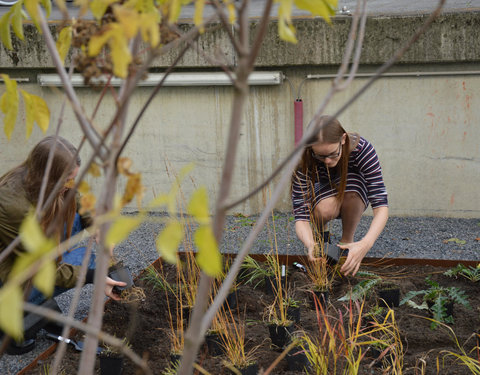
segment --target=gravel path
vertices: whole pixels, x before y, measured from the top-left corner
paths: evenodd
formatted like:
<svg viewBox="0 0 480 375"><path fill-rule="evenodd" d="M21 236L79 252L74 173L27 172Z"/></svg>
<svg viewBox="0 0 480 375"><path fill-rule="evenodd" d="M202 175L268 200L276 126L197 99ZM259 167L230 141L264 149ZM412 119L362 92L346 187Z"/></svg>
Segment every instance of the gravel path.
<svg viewBox="0 0 480 375"><path fill-rule="evenodd" d="M415 218L390 218L384 231L368 255L372 257L451 259L458 260L480 260L480 219L463 219L419 217ZM137 274L155 260L158 256L155 247L155 238L163 226L159 222L145 223L115 250L117 258L129 266L133 273ZM303 245L296 239L292 217L285 214L275 214L269 221L269 225L262 231L253 248L251 253L265 253L272 249L276 238L276 245L280 254L304 254ZM258 217L238 217L230 216L227 220L222 252L237 252ZM52 343L44 338L45 331L41 330L37 338L37 346L35 350L22 356L10 356L5 354L0 360L0 375L15 374L33 360ZM85 286L82 291L82 297L76 316L79 320L88 314L88 303L92 290L91 286ZM341 237L341 220L335 220L330 226L334 245ZM358 228L356 239L361 238L367 231L372 218L364 216ZM68 292L56 298L63 311L67 311L72 292ZM163 219L165 215L152 215L152 219Z"/></svg>

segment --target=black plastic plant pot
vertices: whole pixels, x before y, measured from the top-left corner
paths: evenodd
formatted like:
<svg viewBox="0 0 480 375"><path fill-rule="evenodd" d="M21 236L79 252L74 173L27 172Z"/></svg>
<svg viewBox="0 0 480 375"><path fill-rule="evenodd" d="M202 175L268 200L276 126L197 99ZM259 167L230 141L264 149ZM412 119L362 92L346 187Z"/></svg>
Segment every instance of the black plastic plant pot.
<svg viewBox="0 0 480 375"><path fill-rule="evenodd" d="M128 267L122 266L124 265L120 263L110 267L108 276L112 279L116 281L121 281L126 283L126 286L120 287L122 286L115 286L113 289L114 293L121 294L122 291L131 287L134 285L133 278L131 273Z"/></svg>
<svg viewBox="0 0 480 375"><path fill-rule="evenodd" d="M234 309L237 307L238 303L237 291L235 290L228 294L228 295L223 305L224 309L228 310L229 309L233 310Z"/></svg>
<svg viewBox="0 0 480 375"><path fill-rule="evenodd" d="M170 363L172 367L177 367L180 362L181 358L181 354L175 353L170 353Z"/></svg>
<svg viewBox="0 0 480 375"><path fill-rule="evenodd" d="M259 370L258 364L257 363L253 363L243 368L237 368L238 372L239 370L242 375L257 375ZM229 372L232 374L236 374L235 372L231 371Z"/></svg>
<svg viewBox="0 0 480 375"><path fill-rule="evenodd" d="M100 375L120 375L123 370L123 356L101 355L100 358Z"/></svg>
<svg viewBox="0 0 480 375"><path fill-rule="evenodd" d="M287 361L288 369L290 371L304 372L302 371L308 372L310 365L308 358L305 352L301 347L295 347L289 351L286 357Z"/></svg>
<svg viewBox="0 0 480 375"><path fill-rule="evenodd" d="M274 293L278 290L279 286L278 287L278 282L276 277L266 276L264 277L265 283L265 293L268 295L272 295L277 293ZM281 278L281 285L283 290L287 289L286 288L286 277L284 276L282 277Z"/></svg>
<svg viewBox="0 0 480 375"><path fill-rule="evenodd" d="M294 329L293 323L288 326L273 324L268 325L270 337L273 345L279 348L282 348L289 343L291 339L291 335Z"/></svg>
<svg viewBox="0 0 480 375"><path fill-rule="evenodd" d="M382 356L383 351L375 347L370 347L367 353L367 357L371 358L375 360L375 367L382 367L384 362L389 365L392 365L392 359L388 352L382 358L381 354Z"/></svg>
<svg viewBox="0 0 480 375"><path fill-rule="evenodd" d="M287 318L297 324L299 324L301 315L300 314L301 309L300 306L289 306L287 309Z"/></svg>
<svg viewBox="0 0 480 375"><path fill-rule="evenodd" d="M378 290L377 293L379 300L379 305L391 308L393 307L397 307L399 306L400 298L400 289L397 287L387 287Z"/></svg>
<svg viewBox="0 0 480 375"><path fill-rule="evenodd" d="M182 313L183 319L187 324L189 321L189 320L192 309L190 306L183 306L182 309Z"/></svg>
<svg viewBox="0 0 480 375"><path fill-rule="evenodd" d="M205 336L205 340L207 347L207 348L209 355L215 357L223 354L223 349L219 335L215 333L212 333Z"/></svg>
<svg viewBox="0 0 480 375"><path fill-rule="evenodd" d="M311 305L313 309L316 309L316 305L319 304L325 309L326 308L329 297L329 292L327 291L319 291L313 290L311 296Z"/></svg>

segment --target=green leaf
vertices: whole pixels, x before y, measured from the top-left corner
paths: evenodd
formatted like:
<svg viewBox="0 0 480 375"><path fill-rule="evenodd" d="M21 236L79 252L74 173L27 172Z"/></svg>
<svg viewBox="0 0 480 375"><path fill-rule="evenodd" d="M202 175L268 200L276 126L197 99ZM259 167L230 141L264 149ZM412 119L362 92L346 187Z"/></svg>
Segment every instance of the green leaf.
<svg viewBox="0 0 480 375"><path fill-rule="evenodd" d="M106 235L106 242L107 246L117 245L126 239L130 233L138 227L142 223L143 217L139 216L135 217L129 217L121 216L114 222L109 230Z"/></svg>
<svg viewBox="0 0 480 375"><path fill-rule="evenodd" d="M6 91L0 100L0 107L1 111L5 114L4 123L4 132L9 140L14 128L18 113L18 109L19 95L17 89L17 84L15 80L11 80L7 74L1 74L1 76L4 80L6 88Z"/></svg>
<svg viewBox="0 0 480 375"><path fill-rule="evenodd" d="M17 341L21 341L23 334L23 295L22 290L19 286L13 285L5 286L0 290L0 328L6 333Z"/></svg>
<svg viewBox="0 0 480 375"><path fill-rule="evenodd" d="M72 39L72 28L70 25L69 27L65 27L60 31L58 39L56 43L56 47L59 53L62 62L64 62L70 48Z"/></svg>
<svg viewBox="0 0 480 375"><path fill-rule="evenodd" d="M35 287L46 296L48 297L52 296L54 289L55 285L56 271L56 266L54 261L47 261L40 269L34 277L33 282Z"/></svg>
<svg viewBox="0 0 480 375"><path fill-rule="evenodd" d="M11 37L10 25L10 21L11 11L9 11L2 16L0 20L0 38L3 43L7 49L11 50L13 49Z"/></svg>
<svg viewBox="0 0 480 375"><path fill-rule="evenodd" d="M196 259L202 271L210 276L215 277L222 273L222 260L221 255L218 249L218 245L213 233L211 226L207 225L201 225L196 231L194 235L194 242L198 249Z"/></svg>
<svg viewBox="0 0 480 375"><path fill-rule="evenodd" d="M200 224L208 224L210 220L208 202L208 196L207 191L205 187L201 187L193 193L187 208L188 213L194 217L196 221Z"/></svg>
<svg viewBox="0 0 480 375"><path fill-rule="evenodd" d="M117 0L92 0L89 4L89 6L93 16L98 20L100 20L103 16L109 5L116 1Z"/></svg>
<svg viewBox="0 0 480 375"><path fill-rule="evenodd" d="M35 111L33 101L30 94L27 92L23 90L21 90L23 98L25 103L26 121L26 138L28 139L32 133L35 119L34 113Z"/></svg>
<svg viewBox="0 0 480 375"><path fill-rule="evenodd" d="M172 220L167 224L165 228L158 236L156 241L157 249L160 255L164 259L168 262L173 264L177 263L177 254L178 248L184 236L184 229L182 224L177 220Z"/></svg>
<svg viewBox="0 0 480 375"><path fill-rule="evenodd" d="M41 4L42 4L46 12L46 18L48 19L50 17L52 5L50 0L41 0Z"/></svg>
<svg viewBox="0 0 480 375"><path fill-rule="evenodd" d="M13 15L11 21L13 30L16 35L20 40L24 40L23 23L24 16L22 12L22 2L17 2L16 4L12 6L11 10Z"/></svg>
<svg viewBox="0 0 480 375"><path fill-rule="evenodd" d="M295 29L292 24L291 19L293 0L279 0L280 4L278 11L278 26L279 34L280 38L288 42L297 43L297 39L295 35Z"/></svg>

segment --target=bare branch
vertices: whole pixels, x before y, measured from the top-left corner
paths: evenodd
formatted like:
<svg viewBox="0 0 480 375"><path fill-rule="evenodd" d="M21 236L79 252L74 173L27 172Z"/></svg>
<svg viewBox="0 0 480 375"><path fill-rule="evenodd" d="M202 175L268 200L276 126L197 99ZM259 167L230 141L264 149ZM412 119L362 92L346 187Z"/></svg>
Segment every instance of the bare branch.
<svg viewBox="0 0 480 375"><path fill-rule="evenodd" d="M73 105L72 107L82 129L86 137L92 146L94 148L98 147L101 138L94 128L80 109L81 107L80 103L66 72L57 50L55 43L49 29L42 9L37 4L40 25L44 36L47 48L52 58L54 64L61 79L67 96ZM100 151L100 156L103 161L108 157L108 150L103 146Z"/></svg>
<svg viewBox="0 0 480 375"><path fill-rule="evenodd" d="M222 6L219 2L218 0L213 0L213 4L215 8L220 21L222 24L235 50L238 54L243 53L244 53L243 46L240 45L234 35L231 29L232 28Z"/></svg>
<svg viewBox="0 0 480 375"><path fill-rule="evenodd" d="M258 30L252 47L250 51L250 55L248 63L248 67L253 71L254 64L256 59L258 55L266 33L268 25L268 21L270 14L272 8L273 0L267 0L263 13L262 17L259 23L259 30Z"/></svg>

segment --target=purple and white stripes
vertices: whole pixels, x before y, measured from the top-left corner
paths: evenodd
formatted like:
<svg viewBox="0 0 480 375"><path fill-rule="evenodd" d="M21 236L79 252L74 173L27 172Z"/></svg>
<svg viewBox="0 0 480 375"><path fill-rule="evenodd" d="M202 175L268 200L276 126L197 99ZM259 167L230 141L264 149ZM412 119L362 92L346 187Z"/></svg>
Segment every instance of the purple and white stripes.
<svg viewBox="0 0 480 375"><path fill-rule="evenodd" d="M388 206L387 194L383 178L380 164L374 147L366 140L361 136L357 145L350 155L348 167L347 183L345 192L357 192L367 207L370 202L373 208L384 206ZM337 168L328 171L323 162L317 161L316 170L317 178L313 186L309 177L298 171L295 172L292 187L292 196L293 212L296 220L310 221L310 216L313 209L320 200L336 195L337 191L334 186L339 184L340 180L339 172L336 172Z"/></svg>

